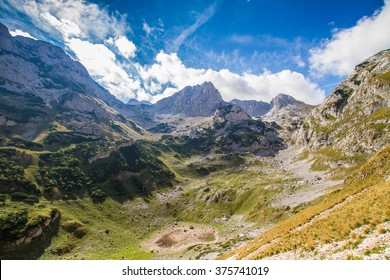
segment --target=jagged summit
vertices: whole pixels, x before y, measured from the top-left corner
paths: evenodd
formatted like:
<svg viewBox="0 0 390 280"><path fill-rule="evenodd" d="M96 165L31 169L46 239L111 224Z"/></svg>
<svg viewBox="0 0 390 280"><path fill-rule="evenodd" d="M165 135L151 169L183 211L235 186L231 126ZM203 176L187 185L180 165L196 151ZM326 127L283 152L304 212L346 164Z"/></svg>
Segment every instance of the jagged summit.
<svg viewBox="0 0 390 280"><path fill-rule="evenodd" d="M155 113L160 114L169 114L173 115L182 114L186 116L212 116L220 104L224 103L220 93L214 86L211 82L204 82L203 84L194 86L188 86L171 96L163 99L157 102L154 106Z"/></svg>
<svg viewBox="0 0 390 280"><path fill-rule="evenodd" d="M239 106L245 110L250 116L255 117L261 116L266 114L271 108L270 104L262 101L250 100L242 100L234 99L230 101L230 103L235 104Z"/></svg>
<svg viewBox="0 0 390 280"><path fill-rule="evenodd" d="M281 93L278 94L278 95L271 100L270 105L272 109L278 110L284 107L286 107L290 105L301 103L304 103L300 101L297 101L296 99L289 95Z"/></svg>

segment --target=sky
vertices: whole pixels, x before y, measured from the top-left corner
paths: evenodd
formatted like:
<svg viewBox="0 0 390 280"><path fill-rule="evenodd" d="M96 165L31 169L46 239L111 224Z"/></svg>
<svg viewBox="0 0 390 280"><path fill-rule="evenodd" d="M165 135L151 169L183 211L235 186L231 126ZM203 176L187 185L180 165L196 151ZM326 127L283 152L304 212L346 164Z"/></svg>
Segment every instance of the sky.
<svg viewBox="0 0 390 280"><path fill-rule="evenodd" d="M217 87L226 102L232 99L269 101L279 93L289 94L297 99L313 105L321 103L339 83L347 77L358 63L384 49L390 48L390 0L267 0L129 0L0 0L0 22L8 27L13 36L24 36L50 42L63 48L73 59L81 62L95 80L119 99L125 102L132 98L153 103L176 92L188 85L195 85L209 80Z"/></svg>

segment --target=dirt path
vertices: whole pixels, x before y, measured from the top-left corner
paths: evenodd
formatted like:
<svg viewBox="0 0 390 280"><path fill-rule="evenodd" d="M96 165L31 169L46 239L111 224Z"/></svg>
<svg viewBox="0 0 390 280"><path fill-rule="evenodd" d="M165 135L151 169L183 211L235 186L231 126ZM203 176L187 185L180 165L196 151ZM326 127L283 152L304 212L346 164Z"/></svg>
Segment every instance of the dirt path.
<svg viewBox="0 0 390 280"><path fill-rule="evenodd" d="M163 253L176 252L194 245L201 244L213 243L219 240L219 235L217 230L210 226L201 225L195 224L181 224L179 225L175 225L165 229L157 233L145 242L143 247L148 251L152 251L158 253Z"/></svg>

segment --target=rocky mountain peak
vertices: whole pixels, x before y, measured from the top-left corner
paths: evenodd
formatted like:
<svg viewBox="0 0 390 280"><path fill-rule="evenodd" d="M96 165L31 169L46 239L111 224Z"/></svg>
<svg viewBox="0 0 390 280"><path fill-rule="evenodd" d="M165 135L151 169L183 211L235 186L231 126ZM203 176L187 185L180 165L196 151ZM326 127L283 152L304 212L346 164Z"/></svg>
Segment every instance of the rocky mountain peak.
<svg viewBox="0 0 390 280"><path fill-rule="evenodd" d="M117 106L123 104L118 100L105 89L99 85L90 77L88 72L82 64L74 60L62 49L47 42L32 39L21 36L12 37L9 33L7 27L0 25L0 49L5 51L0 58L0 76L7 81L5 87L10 90L20 91L16 85L21 84L28 87L47 103L49 103L53 100L58 100L64 92L74 91L98 98L110 105Z"/></svg>
<svg viewBox="0 0 390 280"><path fill-rule="evenodd" d="M275 97L273 98L270 104L272 109L278 110L284 107L288 107L287 106L299 103L303 103L301 102L296 100L296 99L289 95L281 93L280 93Z"/></svg>
<svg viewBox="0 0 390 280"><path fill-rule="evenodd" d="M157 102L154 106L155 112L159 114L168 114L173 115L182 114L186 116L212 116L220 104L224 103L224 102L218 90L214 86L211 82L204 82L203 84L194 86L188 86L171 96L163 99Z"/></svg>
<svg viewBox="0 0 390 280"><path fill-rule="evenodd" d="M7 27L0 23L0 35L3 36L11 37L10 33L9 32Z"/></svg>
<svg viewBox="0 0 390 280"><path fill-rule="evenodd" d="M255 117L265 115L271 108L270 104L262 101L250 100L242 100L234 99L230 101L230 103L235 104L239 106L245 110L250 116Z"/></svg>

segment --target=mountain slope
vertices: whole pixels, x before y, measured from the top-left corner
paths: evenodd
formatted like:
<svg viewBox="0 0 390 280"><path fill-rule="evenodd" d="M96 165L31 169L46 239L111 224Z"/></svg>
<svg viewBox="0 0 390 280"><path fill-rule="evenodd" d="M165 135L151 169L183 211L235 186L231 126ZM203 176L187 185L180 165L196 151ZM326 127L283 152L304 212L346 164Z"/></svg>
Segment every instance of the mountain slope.
<svg viewBox="0 0 390 280"><path fill-rule="evenodd" d="M357 65L351 75L334 90L321 105L313 110L296 136L296 141L313 151L323 152L329 160L338 161L350 161L363 160L368 156L373 155L384 147L390 140L390 50L384 50Z"/></svg>
<svg viewBox="0 0 390 280"><path fill-rule="evenodd" d="M274 98L272 99L270 104L271 108L262 118L265 121L272 122L276 122L281 128L281 134L285 139L289 139L293 133L299 129L307 117L310 113L314 106L306 104L303 102L297 100L291 96L284 94L279 94Z"/></svg>
<svg viewBox="0 0 390 280"><path fill-rule="evenodd" d="M0 99L1 103L0 112L0 126L2 136L20 135L31 140L38 138L42 132L47 134L50 129L57 127L57 122L62 128L62 132L75 132L92 137L119 136L129 138L139 135L141 130L111 107L122 103L91 79L85 68L79 63L71 59L62 49L45 42L19 36L12 37L5 26L0 25Z"/></svg>
<svg viewBox="0 0 390 280"><path fill-rule="evenodd" d="M388 221L390 214L389 172L390 168L390 146L387 146L364 165L347 178L342 188L315 200L305 208L289 218L264 232L244 246L227 254L221 258L252 259L273 258L300 259L304 258L313 259L338 259L369 258L373 255L380 253L379 259L385 259L389 258L387 247L389 243L389 225ZM365 248L362 250L354 250L359 247Z"/></svg>
<svg viewBox="0 0 390 280"><path fill-rule="evenodd" d="M307 149L300 159L304 158L312 164L311 170L326 170L329 175L345 179L343 184L336 190L299 207L295 210L296 214L270 228L243 246L221 257L239 259L261 259L265 258L280 259L389 259L390 227L389 188L390 164L389 127L390 117L389 113L390 95L389 70L390 50L385 50L369 58L357 66L349 78L340 84L326 100L312 111L299 131L294 135L295 141Z"/></svg>

